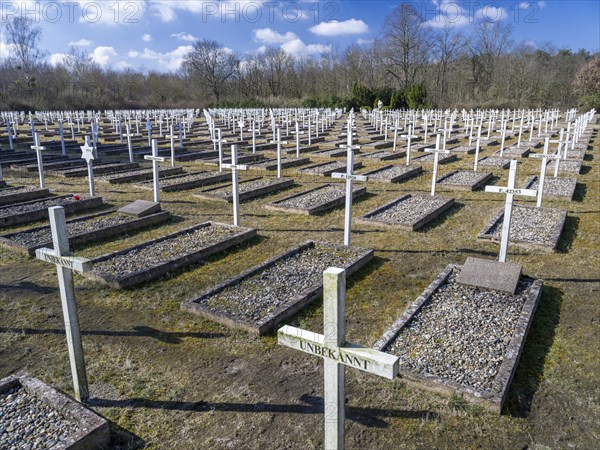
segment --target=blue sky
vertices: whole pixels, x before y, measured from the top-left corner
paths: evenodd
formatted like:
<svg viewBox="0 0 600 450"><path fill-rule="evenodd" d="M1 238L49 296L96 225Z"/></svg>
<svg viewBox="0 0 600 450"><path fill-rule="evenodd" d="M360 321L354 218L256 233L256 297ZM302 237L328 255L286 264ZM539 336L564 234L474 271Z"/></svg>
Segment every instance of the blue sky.
<svg viewBox="0 0 600 450"><path fill-rule="evenodd" d="M386 16L400 1L305 1L273 2L253 0L150 0L60 1L2 0L2 19L18 13L34 18L43 31L42 48L48 51L48 60L53 64L59 63L72 45L87 51L99 65L118 69L127 67L166 71L177 70L185 53L189 51L194 40L204 38L217 40L232 50L241 54L259 51L266 46L280 47L296 57L316 55L333 47L341 50L353 43L364 45L380 34ZM549 40L559 48L586 49L593 52L600 50L600 2L593 0L575 1L559 0L551 1L424 0L411 2L427 20L431 28L450 22L467 32L482 17L514 24L514 39L536 47ZM11 49L0 36L0 58L5 57Z"/></svg>

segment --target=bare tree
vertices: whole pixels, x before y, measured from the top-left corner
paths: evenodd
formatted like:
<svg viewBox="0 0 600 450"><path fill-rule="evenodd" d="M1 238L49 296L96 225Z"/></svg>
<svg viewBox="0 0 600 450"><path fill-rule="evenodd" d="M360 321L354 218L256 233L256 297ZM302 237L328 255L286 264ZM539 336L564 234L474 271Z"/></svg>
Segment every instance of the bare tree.
<svg viewBox="0 0 600 450"><path fill-rule="evenodd" d="M268 48L258 56L258 61L264 73L264 79L269 89L271 96L276 97L282 95L285 87L284 84L288 74L293 70L294 61L292 56L280 48Z"/></svg>
<svg viewBox="0 0 600 450"><path fill-rule="evenodd" d="M403 3L395 8L385 21L384 45L382 54L387 73L397 80L401 88L406 88L414 84L418 80L418 76L428 62L428 54L429 40L427 30L423 25L424 19L412 4Z"/></svg>
<svg viewBox="0 0 600 450"><path fill-rule="evenodd" d="M447 101L447 91L449 63L461 55L466 45L466 41L462 33L456 30L455 26L451 25L446 25L434 33L432 47L437 63L436 84L438 92L438 103Z"/></svg>
<svg viewBox="0 0 600 450"><path fill-rule="evenodd" d="M15 16L5 22L6 32L8 39L8 43L12 45L12 48L15 54L11 59L15 61L15 68L23 73L28 88L33 89L36 84L36 79L34 75L34 70L37 64L39 64L44 56L44 52L38 48L38 44L41 38L41 27L35 27L32 19L24 16Z"/></svg>
<svg viewBox="0 0 600 450"><path fill-rule="evenodd" d="M191 52L184 58L184 65L190 73L197 75L203 84L204 82L212 92L217 102L219 102L225 90L226 82L235 74L240 61L231 50L224 47L216 41L203 39L195 43Z"/></svg>

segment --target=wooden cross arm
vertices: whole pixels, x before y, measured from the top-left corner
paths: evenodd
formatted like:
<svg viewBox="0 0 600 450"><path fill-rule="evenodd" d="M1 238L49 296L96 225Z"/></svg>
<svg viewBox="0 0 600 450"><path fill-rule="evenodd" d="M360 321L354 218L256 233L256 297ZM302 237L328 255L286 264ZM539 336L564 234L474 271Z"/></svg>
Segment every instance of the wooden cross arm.
<svg viewBox="0 0 600 450"><path fill-rule="evenodd" d="M278 331L278 344L282 345L314 355L333 360L341 364L386 378L392 380L397 377L399 369L399 358L393 355L376 350L362 347L353 344L347 343L342 347L336 347L324 343L324 335L289 326L282 326Z"/></svg>
<svg viewBox="0 0 600 450"><path fill-rule="evenodd" d="M272 143L286 145L288 144L288 141L275 141L273 140L268 142Z"/></svg>
<svg viewBox="0 0 600 450"><path fill-rule="evenodd" d="M362 181L367 181L368 177L363 175L358 175L342 173L332 173L331 176L332 178L341 179L351 180Z"/></svg>
<svg viewBox="0 0 600 450"><path fill-rule="evenodd" d="M508 194L528 196L537 196L537 190L529 189L520 189L504 187L496 186L485 186L485 192L493 193Z"/></svg>
<svg viewBox="0 0 600 450"><path fill-rule="evenodd" d="M167 158L163 157L148 155L144 155L144 159L147 160L154 161L163 162L167 160Z"/></svg>
<svg viewBox="0 0 600 450"><path fill-rule="evenodd" d="M61 256L56 256L54 249L44 248L36 249L36 258L48 262L67 268L80 273L89 272L92 268L92 264L90 260L81 257Z"/></svg>
<svg viewBox="0 0 600 450"><path fill-rule="evenodd" d="M223 163L222 166L223 168L241 170L247 170L247 165L236 165L227 163Z"/></svg>

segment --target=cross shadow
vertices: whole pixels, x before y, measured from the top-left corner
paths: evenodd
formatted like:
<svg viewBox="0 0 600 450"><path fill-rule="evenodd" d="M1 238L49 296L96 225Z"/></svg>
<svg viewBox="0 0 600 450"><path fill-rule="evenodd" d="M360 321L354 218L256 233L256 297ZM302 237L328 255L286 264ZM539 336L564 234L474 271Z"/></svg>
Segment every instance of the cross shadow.
<svg viewBox="0 0 600 450"><path fill-rule="evenodd" d="M165 332L151 327L143 326L135 326L132 331L120 330L122 331L102 330L82 330L81 334L85 336L108 336L131 337L150 337L167 344L178 344L182 342L181 338L186 338L207 339L224 337L225 335L221 333L203 332ZM44 329L0 327L0 333L9 333L29 335L44 335L46 334L65 335L65 329Z"/></svg>
<svg viewBox="0 0 600 450"><path fill-rule="evenodd" d="M418 233L425 233L441 225L454 216L462 209L466 206L462 203L455 202L449 209L443 212L437 217L433 220L417 230L415 231Z"/></svg>
<svg viewBox="0 0 600 450"><path fill-rule="evenodd" d="M584 175L589 173L592 169L592 167L590 166L582 166L580 172L581 175Z"/></svg>
<svg viewBox="0 0 600 450"><path fill-rule="evenodd" d="M572 245L574 240L577 235L577 231L580 219L579 217L567 216L565 220L563 231L561 235L556 249L558 253L568 253Z"/></svg>
<svg viewBox="0 0 600 450"><path fill-rule="evenodd" d="M563 295L563 291L557 288L545 285L526 342L516 370L513 382L509 390L504 409L510 416L525 418L530 414L534 395L538 389L543 376L545 360L553 343L559 321Z"/></svg>
<svg viewBox="0 0 600 450"><path fill-rule="evenodd" d="M109 449L114 450L131 450L146 448L146 442L141 438L111 421L109 421L110 437Z"/></svg>
<svg viewBox="0 0 600 450"><path fill-rule="evenodd" d="M55 289L50 287L45 286L41 286L35 283L29 282L24 282L22 281L15 285L8 285L0 284L0 291L5 289L10 290L23 290L23 291L27 290L35 293L42 294L50 294L55 292Z"/></svg>
<svg viewBox="0 0 600 450"><path fill-rule="evenodd" d="M139 398L135 398L120 400L114 400L93 398L89 400L88 405L94 407L143 408L195 412L199 413L217 411L222 412L304 414L324 414L324 401L322 397L306 395L301 395L300 400L304 403L300 404L235 403L211 403L202 401L196 402L154 400ZM426 411L414 411L392 410L377 408L367 408L346 406L346 417L350 420L371 428L388 428L388 423L382 418L398 417L408 419L437 419L437 413Z"/></svg>
<svg viewBox="0 0 600 450"><path fill-rule="evenodd" d="M576 183L576 186L575 191L573 196L573 200L578 202L582 202L585 198L587 194L587 185L585 184L580 183Z"/></svg>

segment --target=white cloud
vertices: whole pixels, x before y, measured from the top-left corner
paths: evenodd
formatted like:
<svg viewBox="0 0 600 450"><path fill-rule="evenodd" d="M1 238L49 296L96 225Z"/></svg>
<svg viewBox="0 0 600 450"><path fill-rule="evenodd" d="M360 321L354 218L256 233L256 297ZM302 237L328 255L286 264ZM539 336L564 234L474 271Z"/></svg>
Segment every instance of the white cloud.
<svg viewBox="0 0 600 450"><path fill-rule="evenodd" d="M172 71L179 69L186 55L193 50L193 46L179 46L173 51L162 53L146 48L141 52L132 50L127 53L130 58L137 58L144 59L156 62L162 68Z"/></svg>
<svg viewBox="0 0 600 450"><path fill-rule="evenodd" d="M152 36L150 34L146 33L142 35L142 41L147 42L149 42L153 40Z"/></svg>
<svg viewBox="0 0 600 450"><path fill-rule="evenodd" d="M538 1L537 4L539 8L544 8L546 5L546 1Z"/></svg>
<svg viewBox="0 0 600 450"><path fill-rule="evenodd" d="M83 38L76 41L70 41L68 44L68 46L84 47L90 46L92 43L92 41Z"/></svg>
<svg viewBox="0 0 600 450"><path fill-rule="evenodd" d="M77 3L80 10L75 13L80 14L79 23L98 24L108 26L127 25L140 23L146 11L146 1L142 0L116 0L108 2L92 2L84 0L80 0L72 3Z"/></svg>
<svg viewBox="0 0 600 450"><path fill-rule="evenodd" d="M369 45L373 43L375 41L372 39L366 39L360 38L355 42L359 45Z"/></svg>
<svg viewBox="0 0 600 450"><path fill-rule="evenodd" d="M210 17L210 13L215 7L217 12L219 9L219 5L216 1L202 0L155 0L150 2L150 6L152 13L164 22L171 22L177 18L177 11L181 11L194 14L199 14L204 13L208 17Z"/></svg>
<svg viewBox="0 0 600 450"><path fill-rule="evenodd" d="M95 48L91 55L90 55L93 61L101 66L105 66L114 61L118 56L117 52L115 51L113 47L107 46L101 46Z"/></svg>
<svg viewBox="0 0 600 450"><path fill-rule="evenodd" d="M14 55L14 48L13 44L8 44L0 40L0 61L7 59L12 56Z"/></svg>
<svg viewBox="0 0 600 450"><path fill-rule="evenodd" d="M298 38L297 38L281 45L282 49L291 55L298 58L326 53L332 50L330 45L312 44L307 45Z"/></svg>
<svg viewBox="0 0 600 450"><path fill-rule="evenodd" d="M425 22L424 21L424 25L433 28L443 28L447 26L452 27L461 27L469 24L471 21L467 16L463 15L455 15L453 16L440 14Z"/></svg>
<svg viewBox="0 0 600 450"><path fill-rule="evenodd" d="M189 33L181 32L177 33L174 33L169 36L174 37L182 41L194 42L198 40L199 38Z"/></svg>
<svg viewBox="0 0 600 450"><path fill-rule="evenodd" d="M257 41L266 44L282 44L298 39L297 35L291 32L288 32L284 34L281 34L269 28L254 29L253 32L255 41Z"/></svg>
<svg viewBox="0 0 600 450"><path fill-rule="evenodd" d="M496 22L504 20L507 16L507 13L505 9L501 7L496 7L491 5L487 5L480 9L475 13L475 17L479 19L484 20L491 22Z"/></svg>
<svg viewBox="0 0 600 450"><path fill-rule="evenodd" d="M51 54L48 58L49 65L56 66L60 64L63 64L68 57L68 55L63 53L54 53L56 54Z"/></svg>
<svg viewBox="0 0 600 450"><path fill-rule="evenodd" d="M322 36L334 36L354 34L360 34L368 32L368 27L366 23L361 20L353 19L347 19L349 20L341 21L334 20L327 22L322 22L308 29L313 33Z"/></svg>

